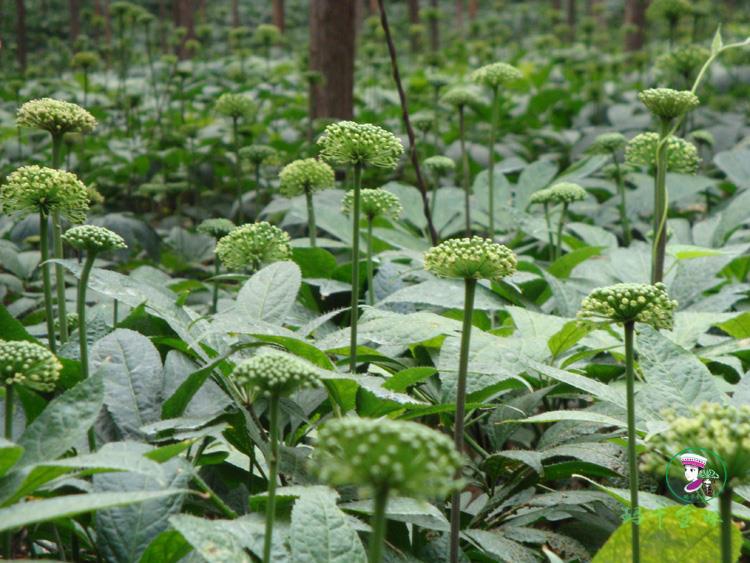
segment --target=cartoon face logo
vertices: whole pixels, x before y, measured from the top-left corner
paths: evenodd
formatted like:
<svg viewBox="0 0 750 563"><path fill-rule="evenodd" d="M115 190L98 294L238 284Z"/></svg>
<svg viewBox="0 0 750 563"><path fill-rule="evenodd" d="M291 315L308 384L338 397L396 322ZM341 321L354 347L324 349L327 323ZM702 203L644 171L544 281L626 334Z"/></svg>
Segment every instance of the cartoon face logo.
<svg viewBox="0 0 750 563"><path fill-rule="evenodd" d="M703 486L703 479L701 479L699 475L701 470L705 468L707 462L707 458L693 453L685 453L680 456L680 461L684 467L684 473L685 477L688 482L684 487L684 491L688 493L693 493Z"/></svg>
<svg viewBox="0 0 750 563"><path fill-rule="evenodd" d="M722 459L714 452L701 448L686 448L672 457L667 464L666 471L666 484L674 497L685 503L704 505L717 496L726 483L726 468Z"/></svg>

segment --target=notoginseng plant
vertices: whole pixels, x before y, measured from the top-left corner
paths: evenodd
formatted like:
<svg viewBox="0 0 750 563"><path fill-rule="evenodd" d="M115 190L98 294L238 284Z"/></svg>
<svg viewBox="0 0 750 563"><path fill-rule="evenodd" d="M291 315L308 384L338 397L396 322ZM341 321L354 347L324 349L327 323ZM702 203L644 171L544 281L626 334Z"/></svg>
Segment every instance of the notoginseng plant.
<svg viewBox="0 0 750 563"><path fill-rule="evenodd" d="M201 233L213 237L217 242L222 238L227 235L236 228L235 224L228 219L222 218L216 218L214 219L206 219L197 226L197 231ZM211 313L217 313L218 297L219 281L215 279L213 283L212 300ZM221 269L221 262L217 253L214 262L214 277L218 277Z"/></svg>
<svg viewBox="0 0 750 563"><path fill-rule="evenodd" d="M457 452L463 452L465 402L474 300L478 280L483 279L497 281L513 274L516 270L517 260L515 254L505 246L480 237L476 236L471 238L450 239L427 251L424 256L425 269L440 277L463 279L465 288L463 319L456 394L456 407L454 419L454 443ZM458 559L460 523L460 494L457 490L453 495L451 508L450 563L455 563Z"/></svg>
<svg viewBox="0 0 750 563"><path fill-rule="evenodd" d="M378 217L388 217L396 220L402 213L403 209L397 196L387 191L380 189L362 189L361 194L361 211L367 222L367 279L368 287L367 300L369 305L374 305L373 264L372 254L373 248L373 221ZM347 215L352 213L354 195L351 190L345 194L342 203L342 209Z"/></svg>
<svg viewBox="0 0 750 563"><path fill-rule="evenodd" d="M266 61L266 71L268 72L270 69L271 49L273 45L280 43L283 37L281 31L276 25L270 24L260 24L255 29L252 36L253 43L263 48Z"/></svg>
<svg viewBox="0 0 750 563"><path fill-rule="evenodd" d="M550 187L534 192L530 198L530 204L543 204L550 246L553 250L553 260L557 260L561 256L562 244L562 234L569 204L573 202L582 200L586 198L587 194L586 190L577 184L569 182L561 182ZM553 234L549 211L549 205L562 204L558 225L556 241L553 243Z"/></svg>
<svg viewBox="0 0 750 563"><path fill-rule="evenodd" d="M631 512L634 516L632 520L632 544L633 562L638 563L640 559L639 524L638 519L638 464L636 448L637 435L635 421L634 376L634 334L636 322L647 324L657 329L671 329L673 325L673 315L678 303L670 298L663 283L652 284L623 283L593 290L583 301L577 316L580 320L622 324L624 329L625 367L627 406L628 459Z"/></svg>
<svg viewBox="0 0 750 563"><path fill-rule="evenodd" d="M72 68L79 69L81 70L83 81L83 89L84 93L83 98L83 104L86 105L87 103L89 88L89 76L91 71L96 69L101 63L101 59L96 51L82 51L75 54L71 59L70 63Z"/></svg>
<svg viewBox="0 0 750 563"><path fill-rule="evenodd" d="M89 195L86 187L74 174L59 170L33 165L19 168L7 177L6 182L0 189L0 202L5 213L18 215L24 217L36 212L39 216L41 261L45 312L48 342L51 350L56 351L53 304L49 261L49 238L48 233L50 216L64 218L72 223L81 223L85 220L88 209ZM67 335L67 326L65 308L64 278L60 275L63 285L62 297L58 290L58 322L60 326L60 333ZM62 247L58 255L62 257Z"/></svg>
<svg viewBox="0 0 750 563"><path fill-rule="evenodd" d="M216 254L223 264L231 270L255 272L263 266L275 262L290 259L292 254L289 234L268 222L258 222L237 227L217 241L216 248Z"/></svg>
<svg viewBox="0 0 750 563"><path fill-rule="evenodd" d="M262 201L261 168L263 163L269 160L276 155L276 151L271 146L255 144L240 149L240 155L241 159L247 160L251 165L253 169L255 186L255 218L258 219L262 210Z"/></svg>
<svg viewBox="0 0 750 563"><path fill-rule="evenodd" d="M431 215L434 216L437 197L437 191L440 187L441 179L447 176L455 171L455 164L453 160L447 156L435 155L424 160L423 165L428 172L431 178L432 191L430 205Z"/></svg>
<svg viewBox="0 0 750 563"><path fill-rule="evenodd" d="M52 143L52 169L59 169L62 164L62 150L64 142L64 138L67 133L87 133L93 130L97 124L96 119L87 111L76 104L48 98L42 98L27 102L20 107L17 113L17 126L45 130L50 134ZM60 338L61 342L66 343L68 336L64 321L66 315L65 288L64 271L62 265L56 264L55 269L58 309L58 319L61 325ZM53 254L56 259L63 259L61 213L52 207L51 214L53 241Z"/></svg>
<svg viewBox="0 0 750 563"><path fill-rule="evenodd" d="M44 392L53 391L62 369L62 365L53 353L41 345L27 341L10 341L0 340L0 383L4 386L5 396L5 405L4 436L6 440L13 441L14 391L14 386L25 386L32 389Z"/></svg>
<svg viewBox="0 0 750 563"><path fill-rule="evenodd" d="M491 103L491 113L490 134L488 142L489 158L488 178L489 186L488 192L489 226L489 237L493 238L495 233L494 188L495 141L496 142L500 106L503 89L509 84L522 78L521 72L510 64L499 62L481 67L472 73L471 77L474 82L490 89L492 94Z"/></svg>
<svg viewBox="0 0 750 563"><path fill-rule="evenodd" d="M614 168L612 175L616 185L617 195L619 198L619 212L623 235L623 241L626 247L630 244L631 238L630 228L627 211L625 179L625 175L617 154L626 146L626 138L620 133L612 132L598 135L587 151L591 154L596 154L605 155L611 157Z"/></svg>
<svg viewBox="0 0 750 563"><path fill-rule="evenodd" d="M349 121L342 121L327 126L323 134L318 140L321 150L321 156L333 164L351 167L353 172L352 229L352 277L350 347L350 371L355 372L357 363L357 332L359 289L359 232L362 171L367 167L381 168L388 170L395 169L404 150L401 141L393 134L377 126L370 124L361 124Z"/></svg>
<svg viewBox="0 0 750 563"><path fill-rule="evenodd" d="M232 126L232 141L234 156L235 182L237 212L236 219L239 224L243 221L242 195L243 195L241 176L239 126L242 120L249 119L256 108L252 100L244 95L231 93L224 93L217 100L214 108L217 113L230 119Z"/></svg>
<svg viewBox="0 0 750 563"><path fill-rule="evenodd" d="M239 364L231 373L231 377L236 384L245 403L250 404L257 398L261 397L268 401L270 453L267 461L268 469L268 481L263 559L264 563L268 563L270 559L275 513L275 496L278 473L279 451L279 402L282 397L286 397L301 389L320 386L320 378L317 369L303 360L282 351L270 351L265 353L261 353Z"/></svg>
<svg viewBox="0 0 750 563"><path fill-rule="evenodd" d="M332 168L325 162L312 158L294 161L283 168L279 174L279 190L282 195L289 198L304 194L307 208L308 232L311 247L316 247L316 224L313 197L313 193L334 187L335 181L335 174Z"/></svg>
<svg viewBox="0 0 750 563"><path fill-rule="evenodd" d="M648 7L647 14L653 20L663 19L668 24L668 37L670 49L674 45L678 25L680 18L684 15L691 13L691 3L686 0L656 0Z"/></svg>
<svg viewBox="0 0 750 563"><path fill-rule="evenodd" d="M719 493L719 499L721 522L721 541L722 563L731 563L736 561L739 553L739 545L733 552L732 537L732 500L736 487L750 483L750 406L742 405L738 407L709 402L691 406L687 412L678 413L672 409L664 412L664 419L668 426L667 430L653 436L647 443L649 450L643 461L643 468L653 471L665 468L664 459L684 449L687 444L696 449L700 448L711 457L710 453L718 455L720 459L711 459L715 467L722 466L725 470L726 482Z"/></svg>
<svg viewBox="0 0 750 563"><path fill-rule="evenodd" d="M386 527L386 515L389 495L396 495L421 499L442 497L456 489L458 483L453 479L461 465L461 458L447 436L419 423L386 419L370 419L347 417L330 421L320 428L314 459L318 474L322 480L334 486L353 485L360 487L373 496L372 530L369 542L369 563L380 563L383 558L383 549Z"/></svg>
<svg viewBox="0 0 750 563"><path fill-rule="evenodd" d="M482 104L481 98L474 89L464 86L455 86L443 95L442 99L443 103L452 106L458 112L459 126L459 137L461 150L462 182L462 186L464 193L464 208L466 224L466 236L471 236L470 193L470 173L468 153L466 148L465 129L465 112L467 107L471 108L479 106Z"/></svg>

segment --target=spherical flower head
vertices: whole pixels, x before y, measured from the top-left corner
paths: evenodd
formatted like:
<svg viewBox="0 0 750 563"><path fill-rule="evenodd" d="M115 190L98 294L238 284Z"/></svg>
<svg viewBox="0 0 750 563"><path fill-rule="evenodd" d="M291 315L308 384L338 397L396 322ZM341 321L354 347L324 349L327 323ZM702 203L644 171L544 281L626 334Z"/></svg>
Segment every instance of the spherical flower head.
<svg viewBox="0 0 750 563"><path fill-rule="evenodd" d="M96 119L87 111L78 105L73 103L47 98L41 98L24 103L17 112L17 122L18 126L44 130L55 136L61 136L68 132L86 133L92 131L97 125Z"/></svg>
<svg viewBox="0 0 750 563"><path fill-rule="evenodd" d="M533 193L530 198L530 203L535 204L559 204L563 203L567 204L587 198L587 193L584 188L575 183L567 182L562 182L545 189L539 190Z"/></svg>
<svg viewBox="0 0 750 563"><path fill-rule="evenodd" d="M418 498L440 498L454 490L457 484L454 477L461 465L461 460L451 441L447 436L419 423L386 419L370 419L346 417L332 420L320 428L318 436L318 446L313 457L320 479L334 486L353 485L374 490L386 489L397 495Z"/></svg>
<svg viewBox="0 0 750 563"><path fill-rule="evenodd" d="M438 72L428 72L426 75L427 82L435 89L438 89L443 87L450 83L449 77L445 74Z"/></svg>
<svg viewBox="0 0 750 563"><path fill-rule="evenodd" d="M494 90L509 83L522 79L522 74L518 69L511 65L503 62L497 62L479 68L471 74L471 80L480 85L488 87Z"/></svg>
<svg viewBox="0 0 750 563"><path fill-rule="evenodd" d="M280 42L282 35L280 30L277 26L270 24L259 24L253 33L253 40L256 44L263 45L271 45Z"/></svg>
<svg viewBox="0 0 750 563"><path fill-rule="evenodd" d="M0 340L0 382L5 385L23 385L40 391L47 392L54 390L56 382L59 378L62 366L56 356L43 346L32 342L24 341L8 341Z"/></svg>
<svg viewBox="0 0 750 563"><path fill-rule="evenodd" d="M317 369L306 361L285 352L275 350L259 354L239 364L231 373L232 378L248 397L259 396L269 397L274 396L280 397L289 395L300 389L320 386L320 377Z"/></svg>
<svg viewBox="0 0 750 563"><path fill-rule="evenodd" d="M653 88L642 91L638 95L639 99L653 115L665 121L670 121L691 111L697 107L700 103L698 97L690 91L680 91L667 88Z"/></svg>
<svg viewBox="0 0 750 563"><path fill-rule="evenodd" d="M435 155L424 160L423 165L433 176L443 177L455 171L455 162L449 157L441 155Z"/></svg>
<svg viewBox="0 0 750 563"><path fill-rule="evenodd" d="M401 215L403 209L397 196L383 189L362 189L360 193L360 203L361 213L370 220L380 216L396 219ZM348 215L352 213L354 198L354 191L352 190L345 193L342 203L342 211Z"/></svg>
<svg viewBox="0 0 750 563"><path fill-rule="evenodd" d="M696 45L686 45L675 49L659 57L656 62L657 68L663 72L672 72L682 76L688 77L696 73L710 56L710 51L704 47Z"/></svg>
<svg viewBox="0 0 750 563"><path fill-rule="evenodd" d="M254 144L240 149L240 156L255 165L259 165L270 158L276 155L276 151L271 147L266 145Z"/></svg>
<svg viewBox="0 0 750 563"><path fill-rule="evenodd" d="M514 253L506 246L492 242L490 239L475 236L471 238L450 239L428 250L424 256L425 269L440 277L471 279L485 279L496 281L513 274L516 269L517 259Z"/></svg>
<svg viewBox="0 0 750 563"><path fill-rule="evenodd" d="M211 218L203 221L198 225L197 230L198 232L212 237L218 240L227 235L237 227L231 220L224 218Z"/></svg>
<svg viewBox="0 0 750 563"><path fill-rule="evenodd" d="M333 187L335 183L335 174L332 168L326 163L314 158L295 160L284 167L279 174L279 178L280 182L279 187L280 193L286 197L293 197L308 192L312 193Z"/></svg>
<svg viewBox="0 0 750 563"><path fill-rule="evenodd" d="M236 228L217 242L216 253L223 264L229 269L240 271L248 269L254 271L267 264L288 259L292 256L289 234L268 222L249 223Z"/></svg>
<svg viewBox="0 0 750 563"><path fill-rule="evenodd" d="M429 110L423 110L418 112L411 116L411 121L415 128L421 132L425 133L429 132L432 128L435 120L435 115L433 111Z"/></svg>
<svg viewBox="0 0 750 563"><path fill-rule="evenodd" d="M604 320L618 323L633 322L639 322L650 325L657 329L671 329L673 325L673 315L678 303L670 298L663 283L653 284L622 283L593 290L583 301L577 317L582 320Z"/></svg>
<svg viewBox="0 0 750 563"><path fill-rule="evenodd" d="M667 141L667 169L672 172L691 174L695 174L701 162L696 146L682 138L670 136ZM638 135L631 140L626 147L625 157L628 164L636 166L656 166L656 154L659 141L659 134L652 132L646 132Z"/></svg>
<svg viewBox="0 0 750 563"><path fill-rule="evenodd" d="M727 485L732 486L750 483L750 405L734 406L705 402L678 413L673 410L668 410L663 413L663 417L668 426L667 430L652 437L647 443L649 450L644 460L646 467L653 470L664 468L664 457L670 457L688 446L692 448L703 448L702 454L712 457L711 453L717 454L726 466ZM711 459L711 465L721 465L721 461Z"/></svg>
<svg viewBox="0 0 750 563"><path fill-rule="evenodd" d="M441 101L446 104L456 108L473 107L481 106L483 102L481 96L476 90L477 89L467 86L455 86L451 88L442 96Z"/></svg>
<svg viewBox="0 0 750 563"><path fill-rule="evenodd" d="M106 252L107 251L125 249L127 245L121 236L106 228L92 225L80 225L68 229L63 236L64 241L77 250L84 250L90 253Z"/></svg>
<svg viewBox="0 0 750 563"><path fill-rule="evenodd" d="M596 137L596 138L587 151L591 154L604 154L609 155L619 150L625 146L627 141L621 133L615 132L607 132Z"/></svg>
<svg viewBox="0 0 750 563"><path fill-rule="evenodd" d="M691 9L691 4L686 0L655 0L648 8L647 13L650 18L655 19L662 18L670 22L675 22L684 14L689 14Z"/></svg>
<svg viewBox="0 0 750 563"><path fill-rule="evenodd" d="M215 111L221 115L235 119L249 118L255 109L255 105L251 99L241 94L229 93L225 93L218 98L215 104Z"/></svg>
<svg viewBox="0 0 750 563"><path fill-rule="evenodd" d="M6 182L0 189L0 202L5 213L17 213L22 216L26 216L32 213L42 213L48 215L55 210L72 223L81 223L85 220L88 209L89 196L86 186L72 173L54 169L32 165L22 167L14 171L7 177Z"/></svg>
<svg viewBox="0 0 750 563"><path fill-rule="evenodd" d="M318 139L318 143L321 147L321 156L332 163L340 165L349 165L370 166L388 169L395 169L403 152L403 146L400 140L393 134L375 125L358 123L349 121L342 121L327 126L322 136Z"/></svg>
<svg viewBox="0 0 750 563"><path fill-rule="evenodd" d="M71 59L71 67L75 68L79 68L86 71L96 68L100 64L101 60L97 52L93 51L82 51L75 54Z"/></svg>

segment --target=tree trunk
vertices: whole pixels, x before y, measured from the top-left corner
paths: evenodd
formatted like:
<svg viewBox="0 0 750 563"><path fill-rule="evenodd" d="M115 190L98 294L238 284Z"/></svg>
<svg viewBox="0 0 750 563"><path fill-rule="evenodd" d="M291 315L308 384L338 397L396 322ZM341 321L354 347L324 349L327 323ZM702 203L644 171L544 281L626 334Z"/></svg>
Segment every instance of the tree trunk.
<svg viewBox="0 0 750 563"><path fill-rule="evenodd" d="M476 17L478 12L478 0L469 0L468 7L469 18L473 21Z"/></svg>
<svg viewBox="0 0 750 563"><path fill-rule="evenodd" d="M455 5L455 11L456 25L459 31L463 36L464 30L464 0L456 0Z"/></svg>
<svg viewBox="0 0 750 563"><path fill-rule="evenodd" d="M419 0L408 0L408 4L409 18L410 24L415 25L420 24L419 5ZM415 53L419 51L420 47L419 43L419 39L412 33L410 36L411 47L411 51Z"/></svg>
<svg viewBox="0 0 750 563"><path fill-rule="evenodd" d="M179 59L185 59L189 58L194 54L187 48L186 43L191 40L195 40L195 17L196 7L193 0L178 0L176 4L177 10L177 18L176 25L183 28L187 31L180 42L177 52Z"/></svg>
<svg viewBox="0 0 750 563"><path fill-rule="evenodd" d="M438 19L434 17L430 19L430 47L432 52L436 54L439 49L439 23ZM433 11L438 10L438 0L431 0L431 7Z"/></svg>
<svg viewBox="0 0 750 563"><path fill-rule="evenodd" d="M167 12L167 0L159 0L159 23L158 21L159 39L162 52L167 54L168 50L167 23L168 19Z"/></svg>
<svg viewBox="0 0 750 563"><path fill-rule="evenodd" d="M645 40L645 16L648 0L627 0L625 7L625 23L628 27L628 32L625 39L625 47L626 51L637 51L643 48Z"/></svg>
<svg viewBox="0 0 750 563"><path fill-rule="evenodd" d="M112 42L112 28L111 21L110 4L110 0L103 0L103 9L104 25L105 43L107 47L110 47Z"/></svg>
<svg viewBox="0 0 750 563"><path fill-rule="evenodd" d="M370 15L377 15L379 11L377 0L369 0L369 11Z"/></svg>
<svg viewBox="0 0 750 563"><path fill-rule="evenodd" d="M354 59L355 49L355 0L313 0L310 4L310 68L321 73L323 77L323 84L313 84L311 93L313 113L312 118L331 117L342 119L351 119L353 114Z"/></svg>
<svg viewBox="0 0 750 563"><path fill-rule="evenodd" d="M562 0L552 0L552 6L553 10L557 11L557 12L561 11L562 7Z"/></svg>
<svg viewBox="0 0 750 563"><path fill-rule="evenodd" d="M27 50L28 52L27 41L26 13L24 0L16 0L16 33L17 55L18 64L22 72L25 72L27 64Z"/></svg>
<svg viewBox="0 0 750 563"><path fill-rule="evenodd" d="M231 5L232 23L232 27L240 27L239 3L239 0L232 0Z"/></svg>
<svg viewBox="0 0 750 563"><path fill-rule="evenodd" d="M273 24L279 28L283 32L285 28L285 17L284 0L273 0Z"/></svg>
<svg viewBox="0 0 750 563"><path fill-rule="evenodd" d="M79 0L69 0L70 32L70 38L71 44L74 44L80 33L80 7Z"/></svg>
<svg viewBox="0 0 750 563"><path fill-rule="evenodd" d="M103 13L101 0L94 0L93 4L94 6L94 14L96 23L93 27L94 39L96 43L100 43L101 32L101 28L100 23L103 22Z"/></svg>
<svg viewBox="0 0 750 563"><path fill-rule="evenodd" d="M571 31L571 39L575 38L576 14L576 0L567 0L566 5L566 22Z"/></svg>

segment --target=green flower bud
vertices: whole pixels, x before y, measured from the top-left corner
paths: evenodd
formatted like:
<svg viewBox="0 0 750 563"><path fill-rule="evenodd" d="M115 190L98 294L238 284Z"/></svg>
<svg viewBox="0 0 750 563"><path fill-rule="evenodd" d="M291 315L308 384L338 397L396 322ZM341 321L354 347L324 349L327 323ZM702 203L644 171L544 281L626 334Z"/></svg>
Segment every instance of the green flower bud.
<svg viewBox="0 0 750 563"><path fill-rule="evenodd" d="M626 144L626 139L621 133L615 132L600 134L590 146L587 151L591 154L604 154L608 155L617 151L624 147Z"/></svg>
<svg viewBox="0 0 750 563"><path fill-rule="evenodd" d="M5 213L17 213L24 217L32 213L43 213L48 216L52 211L57 211L68 220L73 223L81 223L85 220L88 209L89 194L86 187L74 174L65 171L32 165L22 167L11 173L0 190L0 202Z"/></svg>
<svg viewBox="0 0 750 563"><path fill-rule="evenodd" d="M254 165L260 165L265 161L276 155L276 151L272 147L265 145L256 144L240 148L239 152L241 158L245 159Z"/></svg>
<svg viewBox="0 0 750 563"><path fill-rule="evenodd" d="M654 88L642 91L638 95L639 99L653 115L665 121L669 121L681 116L695 109L700 103L698 97L690 91L679 91L667 88Z"/></svg>
<svg viewBox="0 0 750 563"><path fill-rule="evenodd" d="M550 204L571 203L575 201L584 200L587 196L587 191L577 184L568 182L562 182L545 189L539 190L533 193L530 198L530 203L535 204Z"/></svg>
<svg viewBox="0 0 750 563"><path fill-rule="evenodd" d="M366 217L371 220L379 216L390 217L394 219L398 218L403 211L403 209L397 196L385 190L379 189L362 189L360 193L360 205L361 213ZM348 215L352 213L354 195L354 191L348 191L344 196L342 203L342 211Z"/></svg>
<svg viewBox="0 0 750 563"><path fill-rule="evenodd" d="M96 119L87 111L76 104L49 98L41 98L24 103L17 112L17 122L18 126L44 130L55 136L61 136L65 133L70 132L86 133L92 131L97 125Z"/></svg>
<svg viewBox="0 0 750 563"><path fill-rule="evenodd" d="M216 253L223 264L229 269L239 271L247 269L254 271L267 264L291 258L290 237L286 232L266 222L257 222L259 223L246 224L236 228L217 242Z"/></svg>
<svg viewBox="0 0 750 563"><path fill-rule="evenodd" d="M439 177L444 177L451 173L455 170L455 164L453 160L447 156L437 155L425 159L423 163L424 167L433 175Z"/></svg>
<svg viewBox="0 0 750 563"><path fill-rule="evenodd" d="M282 37L281 31L277 26L270 24L261 24L256 27L252 37L255 44L264 45L269 45L279 43Z"/></svg>
<svg viewBox="0 0 750 563"><path fill-rule="evenodd" d="M246 96L241 94L225 93L218 98L215 104L215 111L221 115L235 119L250 118L256 109L254 102Z"/></svg>
<svg viewBox="0 0 750 563"><path fill-rule="evenodd" d="M58 359L46 348L36 343L25 341L8 341L0 340L0 381L6 385L23 385L40 391L47 392L54 390L56 382L59 378L62 366Z"/></svg>
<svg viewBox="0 0 750 563"><path fill-rule="evenodd" d="M101 59L96 51L82 51L75 54L71 59L71 67L75 68L79 68L86 71L94 69L100 65Z"/></svg>
<svg viewBox="0 0 750 563"><path fill-rule="evenodd" d="M691 4L686 0L655 0L647 9L647 15L652 19L664 19L672 23L677 22L683 14L689 14L691 9Z"/></svg>
<svg viewBox="0 0 750 563"><path fill-rule="evenodd" d="M433 111L427 110L423 110L418 112L411 116L411 122L417 130L423 133L427 133L432 129L435 119L435 115Z"/></svg>
<svg viewBox="0 0 750 563"><path fill-rule="evenodd" d="M656 66L662 73L674 73L681 76L690 77L697 73L710 55L710 51L704 47L696 45L687 45L675 49L659 57L656 62Z"/></svg>
<svg viewBox="0 0 750 563"><path fill-rule="evenodd" d="M522 74L518 69L511 65L503 62L498 62L481 67L471 74L471 80L476 83L490 88L494 90L509 83L522 79Z"/></svg>
<svg viewBox="0 0 750 563"><path fill-rule="evenodd" d="M332 420L319 429L318 447L314 455L315 466L321 479L334 486L351 485L381 490L386 488L394 494L418 498L440 498L454 490L457 484L454 477L461 465L461 459L448 437L426 426L414 422L385 419L370 419L347 417Z"/></svg>
<svg viewBox="0 0 750 563"><path fill-rule="evenodd" d="M68 229L63 236L64 241L77 250L84 250L91 253L95 253L128 248L121 236L106 228L92 225L80 225Z"/></svg>
<svg viewBox="0 0 750 563"><path fill-rule="evenodd" d="M577 317L583 320L607 320L618 323L633 322L639 322L650 325L657 329L671 329L673 325L673 315L678 303L670 298L663 283L653 284L622 283L593 290L583 301Z"/></svg>
<svg viewBox="0 0 750 563"><path fill-rule="evenodd" d="M332 163L340 165L351 165L370 166L388 169L395 169L403 152L403 146L400 140L393 134L377 126L370 124L362 124L349 121L342 121L327 126L322 136L318 139L318 143L321 147L321 156Z"/></svg>
<svg viewBox="0 0 750 563"><path fill-rule="evenodd" d="M293 197L308 192L312 193L333 187L335 183L335 175L333 169L326 163L314 158L308 158L294 161L283 168L279 174L279 178L280 182L279 187L280 193L286 197Z"/></svg>
<svg viewBox="0 0 750 563"><path fill-rule="evenodd" d="M692 174L696 173L701 161L697 148L693 144L678 137L670 136L667 141L667 169L672 172ZM648 132L638 135L629 141L625 151L626 162L631 165L638 166L655 166L656 160L656 154L659 138L658 133Z"/></svg>
<svg viewBox="0 0 750 563"><path fill-rule="evenodd" d="M245 391L247 397L260 396L287 396L302 388L315 387L320 387L320 376L316 367L301 359L288 353L274 350L259 354L241 363L232 371L231 376L238 386Z"/></svg>
<svg viewBox="0 0 750 563"><path fill-rule="evenodd" d="M517 260L515 254L507 247L478 236L470 238L450 239L428 250L424 255L424 261L425 269L440 277L472 279L485 279L496 281L513 274L516 270Z"/></svg>
<svg viewBox="0 0 750 563"><path fill-rule="evenodd" d="M482 106L483 102L482 98L475 88L468 86L455 86L451 88L442 96L441 101L446 104L458 108L462 108L467 106L472 107Z"/></svg>
<svg viewBox="0 0 750 563"><path fill-rule="evenodd" d="M231 220L223 218L213 218L211 219L207 219L203 221L198 225L197 230L198 232L212 237L218 240L227 235L237 227Z"/></svg>

